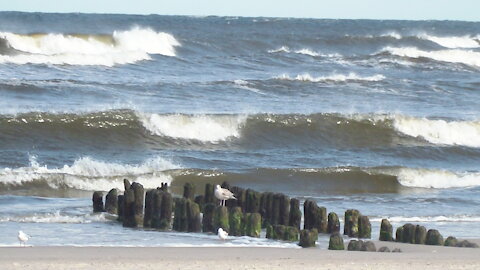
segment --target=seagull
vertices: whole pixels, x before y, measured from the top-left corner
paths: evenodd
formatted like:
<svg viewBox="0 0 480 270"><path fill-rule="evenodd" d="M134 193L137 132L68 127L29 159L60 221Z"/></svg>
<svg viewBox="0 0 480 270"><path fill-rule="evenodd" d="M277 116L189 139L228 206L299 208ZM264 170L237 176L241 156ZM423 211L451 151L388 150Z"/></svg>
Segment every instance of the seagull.
<svg viewBox="0 0 480 270"><path fill-rule="evenodd" d="M214 193L216 198L220 200L221 200L221 205L224 206L225 204L225 200L232 199L236 199L233 193L227 189L221 188L220 185L216 185L216 188Z"/></svg>
<svg viewBox="0 0 480 270"><path fill-rule="evenodd" d="M23 246L25 246L26 242L29 240L30 236L26 234L22 231L19 231L17 237L20 243L20 247L23 243Z"/></svg>
<svg viewBox="0 0 480 270"><path fill-rule="evenodd" d="M228 233L221 228L219 228L218 231L218 237L222 240L226 240L228 236Z"/></svg>

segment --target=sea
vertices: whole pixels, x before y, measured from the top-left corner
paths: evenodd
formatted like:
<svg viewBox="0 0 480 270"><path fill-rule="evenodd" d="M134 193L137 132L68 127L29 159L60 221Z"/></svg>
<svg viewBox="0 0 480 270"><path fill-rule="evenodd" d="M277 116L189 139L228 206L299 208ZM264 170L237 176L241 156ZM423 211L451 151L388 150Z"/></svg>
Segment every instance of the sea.
<svg viewBox="0 0 480 270"><path fill-rule="evenodd" d="M204 192L204 183L221 184L224 180L234 185L259 191L280 192L303 201L309 198L339 215L342 223L345 210L355 208L371 219L374 239L378 239L380 220L387 217L395 228L410 222L439 230L443 237L480 238L480 23L456 21L341 20L323 19L169 16L152 15L62 14L0 12L0 246L18 246L17 233L19 229L32 236L27 244L34 246L268 246L296 248L296 243L236 236L222 242L213 234L168 232L123 228L111 214L92 214L92 192L123 188L123 178L139 182L146 188L155 188L162 182L170 183L173 194L180 196L185 182L195 183L198 195ZM321 235L318 248L327 248L328 236Z"/></svg>

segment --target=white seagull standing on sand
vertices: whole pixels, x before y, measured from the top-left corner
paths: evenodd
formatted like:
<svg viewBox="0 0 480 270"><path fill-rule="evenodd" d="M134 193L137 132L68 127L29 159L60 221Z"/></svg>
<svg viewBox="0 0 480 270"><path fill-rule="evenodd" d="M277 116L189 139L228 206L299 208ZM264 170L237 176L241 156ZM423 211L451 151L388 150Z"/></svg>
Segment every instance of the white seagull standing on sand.
<svg viewBox="0 0 480 270"><path fill-rule="evenodd" d="M221 188L220 185L216 185L216 188L214 193L216 198L220 200L221 200L221 205L224 206L225 204L225 200L232 199L236 199L233 193L227 189Z"/></svg>
<svg viewBox="0 0 480 270"><path fill-rule="evenodd" d="M22 243L24 247L26 243L29 240L30 236L26 234L22 231L19 231L17 237L20 243L20 246L22 246Z"/></svg>
<svg viewBox="0 0 480 270"><path fill-rule="evenodd" d="M218 237L222 240L226 240L228 236L228 233L221 228L219 228L218 231Z"/></svg>

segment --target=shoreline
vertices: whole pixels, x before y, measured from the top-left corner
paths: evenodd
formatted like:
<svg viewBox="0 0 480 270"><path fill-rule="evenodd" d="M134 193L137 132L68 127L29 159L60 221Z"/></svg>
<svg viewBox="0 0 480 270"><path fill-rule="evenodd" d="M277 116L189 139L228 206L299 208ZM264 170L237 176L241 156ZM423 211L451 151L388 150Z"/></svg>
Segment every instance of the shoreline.
<svg viewBox="0 0 480 270"><path fill-rule="evenodd" d="M226 248L218 247L64 247L60 246L48 247L0 247L0 269L89 269L93 267L123 269L158 269L162 267L169 269L287 269L295 268L310 269L402 269L406 267L417 269L480 269L480 249L470 248L461 248L407 244L402 243L374 241L377 248L384 246L402 249L401 253L362 252L356 251L333 251L317 248L298 249L263 247L230 247Z"/></svg>

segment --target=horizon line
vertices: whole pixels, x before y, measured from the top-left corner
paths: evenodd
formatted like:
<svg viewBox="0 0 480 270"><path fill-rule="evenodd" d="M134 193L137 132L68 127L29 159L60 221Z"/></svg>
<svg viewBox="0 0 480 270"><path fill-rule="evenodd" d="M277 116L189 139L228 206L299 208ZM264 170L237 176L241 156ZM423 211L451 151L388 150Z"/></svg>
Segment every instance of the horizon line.
<svg viewBox="0 0 480 270"><path fill-rule="evenodd" d="M465 22L476 23L480 22L480 21L469 20L451 19L416 19L374 18L339 18L317 17L307 17L285 16L253 16L231 15L224 15L212 14L208 15L178 14L170 14L148 13L132 13L110 12L70 12L32 11L10 10L0 10L0 13L25 13L34 14L38 13L43 14L71 14L94 15L118 15L141 16L168 16L191 17L205 18L208 17L225 17L248 18L257 18L280 19L295 19L318 20L360 20L383 21L434 21L443 22L447 21L456 22Z"/></svg>

